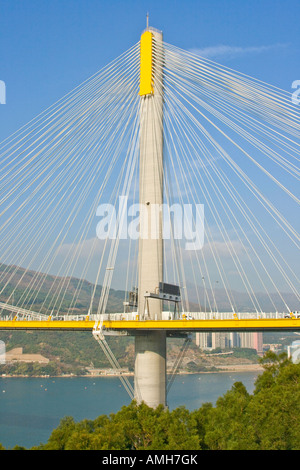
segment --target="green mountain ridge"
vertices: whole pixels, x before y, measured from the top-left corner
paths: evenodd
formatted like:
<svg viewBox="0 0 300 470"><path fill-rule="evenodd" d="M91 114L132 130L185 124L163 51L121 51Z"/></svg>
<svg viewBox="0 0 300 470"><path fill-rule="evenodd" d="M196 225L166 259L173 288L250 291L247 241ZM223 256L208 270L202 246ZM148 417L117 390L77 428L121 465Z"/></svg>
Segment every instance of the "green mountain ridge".
<svg viewBox="0 0 300 470"><path fill-rule="evenodd" d="M87 280L83 280L73 277L61 277L22 268L18 266L9 266L1 263L0 268L0 301L6 302L14 290L13 298L9 301L14 305L21 305L25 308L42 313L50 314L52 310L59 308L59 313L86 314L90 306L92 290L95 286ZM123 311L123 303L125 296L125 291L110 289L107 307L107 311L111 313L119 312ZM102 286L97 284L95 292L94 306L98 305L101 294ZM29 294L27 294L29 285L33 285Z"/></svg>

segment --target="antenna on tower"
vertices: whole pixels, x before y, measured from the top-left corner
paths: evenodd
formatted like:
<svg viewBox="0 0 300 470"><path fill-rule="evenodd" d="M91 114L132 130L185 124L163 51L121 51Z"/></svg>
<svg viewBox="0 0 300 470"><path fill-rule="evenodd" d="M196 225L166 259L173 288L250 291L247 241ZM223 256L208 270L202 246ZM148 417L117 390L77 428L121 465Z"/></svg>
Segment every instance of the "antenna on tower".
<svg viewBox="0 0 300 470"><path fill-rule="evenodd" d="M149 27L149 13L147 13L146 18L146 24L148 30Z"/></svg>

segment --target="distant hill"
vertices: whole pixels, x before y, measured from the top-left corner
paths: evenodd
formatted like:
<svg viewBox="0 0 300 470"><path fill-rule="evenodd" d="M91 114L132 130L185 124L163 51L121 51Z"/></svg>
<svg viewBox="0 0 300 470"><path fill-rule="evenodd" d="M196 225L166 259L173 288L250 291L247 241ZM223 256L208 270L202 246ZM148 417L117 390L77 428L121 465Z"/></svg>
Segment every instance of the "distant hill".
<svg viewBox="0 0 300 470"><path fill-rule="evenodd" d="M51 309L60 306L59 313L87 314L90 305L92 289L95 288L93 284L87 281L72 277L59 277L29 270L27 271L22 267L0 264L0 301L6 301L14 289L14 293L13 304L17 305L22 303L24 307L36 311L43 313L51 313ZM110 289L107 310L109 313L122 312L125 291ZM95 309L99 302L102 286L97 284L95 295L94 303ZM26 296L29 286L31 286L30 295ZM53 304L53 299L56 299L56 305Z"/></svg>
<svg viewBox="0 0 300 470"><path fill-rule="evenodd" d="M14 296L13 305L20 305L25 299L24 308L43 313L50 314L53 307L53 298L57 299L56 306L61 305L59 313L83 314L87 314L90 304L92 291L95 285L90 282L73 277L60 277L25 269L18 266L9 266L4 264L0 264L0 294L0 301L6 301L14 289ZM125 299L125 291L121 290L110 289L107 307L106 311L110 313L123 312L123 303ZM98 305L102 289L102 285L97 285L94 300L94 309L92 313L96 313L96 309ZM190 303L190 311L197 311L201 308L197 302ZM30 292L30 297L26 300L26 293L30 285L35 286ZM58 294L62 285L61 294Z"/></svg>
<svg viewBox="0 0 300 470"><path fill-rule="evenodd" d="M60 277L31 270L26 270L22 267L0 264L0 301L6 301L14 289L13 305L22 305L26 308L43 313L50 314L52 310L56 311L59 305L59 313L87 314L90 304L92 290L94 286L91 282L73 277ZM257 303L264 312L274 311L274 304L279 312L286 311L286 307L278 293L272 293L269 297L266 293L258 292L255 295ZM215 310L214 296L219 311L232 311L225 289L219 288L213 292L206 288L206 310L210 311L209 305ZM106 311L112 313L123 311L123 302L125 298L125 291L121 290L110 289L107 307ZM232 291L232 296L236 310L240 312L255 311L252 301L247 293ZM203 306L199 306L194 286L188 286L189 306L191 311L204 311L204 287L198 287L198 294ZM291 310L299 310L299 305L296 296L291 293L281 293L283 298ZM102 289L102 285L97 285L95 293L93 314L96 312ZM30 291L30 295L27 296L28 286L33 286Z"/></svg>
<svg viewBox="0 0 300 470"><path fill-rule="evenodd" d="M256 306L259 306L258 311L262 310L264 312L275 312L273 311L284 312L287 310L285 304L286 303L291 310L299 310L299 301L293 293L284 292L276 293L273 292L269 294L262 292L255 292L253 296ZM207 311L209 311L208 305L211 305L213 312L215 308L214 297L215 297L217 306L219 312L232 311L232 309L225 289L220 287L214 290L206 289L206 301ZM251 312L255 311L253 303L249 295L245 292L240 292L231 290L231 297L234 301L234 306L237 312ZM204 288L201 286L198 287L198 295L196 294L195 286L188 286L188 295L192 302L193 302L199 294L201 303L204 303ZM285 303L281 300L284 299Z"/></svg>

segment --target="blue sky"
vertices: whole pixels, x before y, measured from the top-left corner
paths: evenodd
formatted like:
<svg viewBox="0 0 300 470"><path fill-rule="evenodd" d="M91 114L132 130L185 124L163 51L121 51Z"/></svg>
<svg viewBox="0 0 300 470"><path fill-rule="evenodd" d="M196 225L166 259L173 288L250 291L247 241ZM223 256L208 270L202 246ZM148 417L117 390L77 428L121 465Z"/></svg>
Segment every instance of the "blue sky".
<svg viewBox="0 0 300 470"><path fill-rule="evenodd" d="M0 0L0 79L6 83L6 105L0 105L0 142L18 128L137 42L146 24L146 13L150 14L150 25L163 30L165 41L187 50L197 49L218 62L289 91L294 80L300 79L299 66L299 22L300 4L299 0L157 0L11 0Z"/></svg>

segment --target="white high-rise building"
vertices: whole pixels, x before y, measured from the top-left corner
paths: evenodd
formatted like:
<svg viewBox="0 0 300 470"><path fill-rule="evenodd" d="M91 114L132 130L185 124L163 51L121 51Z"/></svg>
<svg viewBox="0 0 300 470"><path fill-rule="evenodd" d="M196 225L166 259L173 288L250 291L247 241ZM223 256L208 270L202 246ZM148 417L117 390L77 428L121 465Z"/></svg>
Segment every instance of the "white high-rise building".
<svg viewBox="0 0 300 470"><path fill-rule="evenodd" d="M196 344L200 349L232 348L237 347L242 348L246 348L255 349L258 354L262 354L263 350L263 336L262 332L218 332L214 333L206 332L200 333L196 333Z"/></svg>

